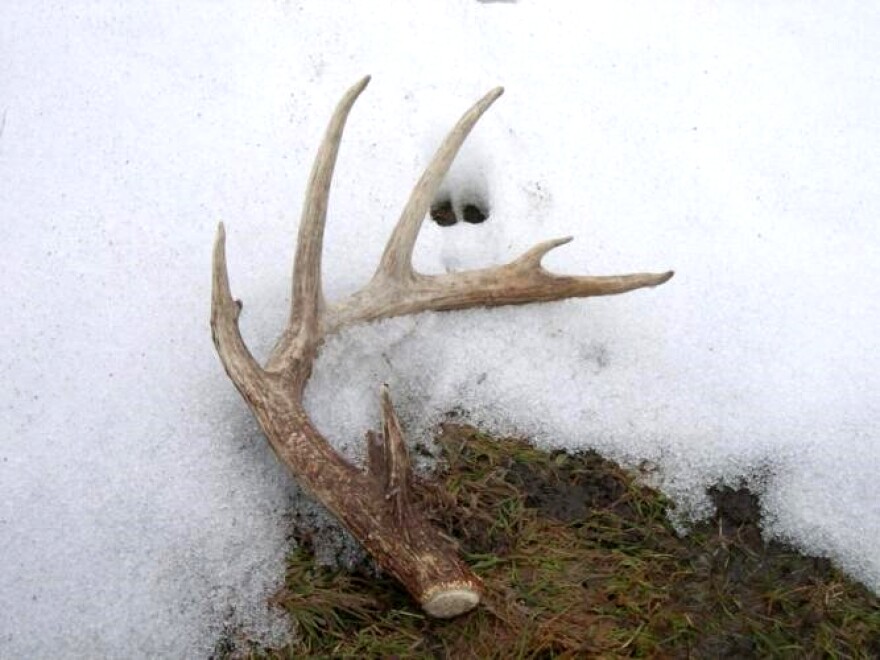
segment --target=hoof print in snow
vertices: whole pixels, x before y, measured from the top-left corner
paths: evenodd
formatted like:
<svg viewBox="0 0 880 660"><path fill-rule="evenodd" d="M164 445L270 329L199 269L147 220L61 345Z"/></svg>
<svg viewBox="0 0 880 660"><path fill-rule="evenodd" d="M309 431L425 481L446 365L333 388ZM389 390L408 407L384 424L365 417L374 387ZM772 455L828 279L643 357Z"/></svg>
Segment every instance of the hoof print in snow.
<svg viewBox="0 0 880 660"><path fill-rule="evenodd" d="M464 221L473 224L478 224L484 222L488 216L480 207L475 204L465 204L462 209L462 217Z"/></svg>
<svg viewBox="0 0 880 660"><path fill-rule="evenodd" d="M478 201L469 202L459 205L454 205L452 200L447 198L436 202L430 207L430 218L440 226L445 227L457 224L460 220L470 224L479 224L484 222L489 218L488 205Z"/></svg>
<svg viewBox="0 0 880 660"><path fill-rule="evenodd" d="M451 201L447 199L436 203L430 208L430 216L439 226L450 226L456 224L457 220Z"/></svg>

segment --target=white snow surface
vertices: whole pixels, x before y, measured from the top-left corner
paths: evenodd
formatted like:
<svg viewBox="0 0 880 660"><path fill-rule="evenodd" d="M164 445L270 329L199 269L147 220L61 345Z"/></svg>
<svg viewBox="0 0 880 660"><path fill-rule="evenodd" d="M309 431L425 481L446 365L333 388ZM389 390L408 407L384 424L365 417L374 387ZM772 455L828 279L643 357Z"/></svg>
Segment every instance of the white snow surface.
<svg viewBox="0 0 880 660"><path fill-rule="evenodd" d="M208 327L210 248L218 219L226 221L232 292L244 300L243 333L263 357L286 319L291 256L304 186L324 126L341 92L367 72L374 78L349 119L331 198L324 265L328 298L343 296L367 280L415 180L444 133L473 101L498 83L508 90L477 126L444 186L457 205L476 200L490 209L486 223L442 228L426 221L416 249L416 267L438 273L507 261L542 239L572 234L577 240L549 255L544 264L557 272L599 274L676 269L668 285L623 296L403 318L352 329L327 341L306 397L316 424L342 449L357 457L364 430L377 425L377 386L388 381L413 439L423 438L447 411L460 410L487 429L528 434L549 447L595 448L629 466L651 466L654 482L678 500L683 517L707 514L707 485L748 483L762 494L766 534L830 558L875 591L880 591L880 442L880 351L880 195L880 10L875 3L522 2L35 2L0 7L0 285L5 306L0 353L0 658L207 657L225 626L277 632L265 600L282 578L289 513L299 491L269 450L214 354Z"/></svg>

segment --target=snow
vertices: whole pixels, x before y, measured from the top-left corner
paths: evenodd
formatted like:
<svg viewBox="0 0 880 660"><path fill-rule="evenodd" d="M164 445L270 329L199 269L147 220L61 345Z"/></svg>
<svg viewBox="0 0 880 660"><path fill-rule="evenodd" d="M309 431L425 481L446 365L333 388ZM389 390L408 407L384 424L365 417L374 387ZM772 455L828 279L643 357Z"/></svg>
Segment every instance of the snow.
<svg viewBox="0 0 880 660"><path fill-rule="evenodd" d="M207 657L224 628L240 626L271 636L280 630L265 601L282 576L291 509L303 506L299 491L269 451L214 355L207 326L210 246L218 219L227 222L232 292L244 300L243 331L257 353L264 356L284 322L298 206L319 136L340 93L367 72L374 78L349 120L332 194L324 264L328 298L349 294L369 277L411 186L442 135L471 103L497 83L508 90L478 125L444 186L457 205L476 200L490 207L487 223L441 228L426 221L415 261L427 273L505 262L542 239L573 234L577 240L549 254L545 264L556 271L599 274L675 268L677 277L660 288L614 297L526 307L422 315L354 328L327 341L306 396L317 426L355 457L366 429L377 424L377 383L388 380L413 440L453 409L491 430L526 432L548 447L593 447L629 466L652 466L652 481L678 500L682 519L707 513L704 488L717 482L748 483L761 492L767 533L829 558L880 592L880 510L874 481L880 461L880 367L875 336L880 318L880 205L874 189L880 177L880 65L876 46L880 9L858 2L781 4L458 2L320 3L9 3L0 10L0 284L5 305L0 363L3 434L0 446L0 657Z"/></svg>

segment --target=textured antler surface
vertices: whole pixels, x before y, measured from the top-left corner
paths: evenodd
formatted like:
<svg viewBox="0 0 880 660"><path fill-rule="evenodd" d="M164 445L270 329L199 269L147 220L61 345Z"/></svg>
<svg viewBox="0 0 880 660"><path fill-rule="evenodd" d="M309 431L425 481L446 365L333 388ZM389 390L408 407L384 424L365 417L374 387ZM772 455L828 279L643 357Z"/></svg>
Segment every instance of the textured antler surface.
<svg viewBox="0 0 880 660"><path fill-rule="evenodd" d="M388 242L374 276L364 288L343 301L327 306L321 284L321 254L330 186L344 126L352 105L370 81L368 76L349 89L336 107L315 160L304 201L294 264L290 319L264 369L254 360L237 329L241 304L232 298L227 275L224 226L219 226L214 248L211 326L214 342L227 373L254 412L273 449L300 482L346 526L383 569L395 576L431 616L450 617L472 609L480 600L481 582L460 560L454 542L434 528L415 507L410 497L411 469L403 434L386 385L381 389L382 432L367 434L367 465L363 470L344 460L316 430L302 406L302 395L317 352L325 336L351 324L424 311L518 304L621 293L666 282L673 272L597 277L554 275L540 265L547 252L570 241L571 237L545 241L504 266L428 277L413 270L412 253L422 223L452 162L476 122L503 92L502 88L493 89L466 112L445 139L417 183Z"/></svg>

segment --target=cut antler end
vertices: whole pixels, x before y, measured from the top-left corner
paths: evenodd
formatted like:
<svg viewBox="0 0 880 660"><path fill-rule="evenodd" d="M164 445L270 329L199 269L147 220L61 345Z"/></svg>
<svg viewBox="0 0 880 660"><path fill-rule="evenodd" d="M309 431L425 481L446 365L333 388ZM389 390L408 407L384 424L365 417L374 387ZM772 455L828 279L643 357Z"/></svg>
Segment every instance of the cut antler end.
<svg viewBox="0 0 880 660"><path fill-rule="evenodd" d="M468 582L455 582L435 586L424 595L421 601L421 605L425 612L431 616L438 618L452 618L470 611L480 603L480 590L476 584Z"/></svg>

